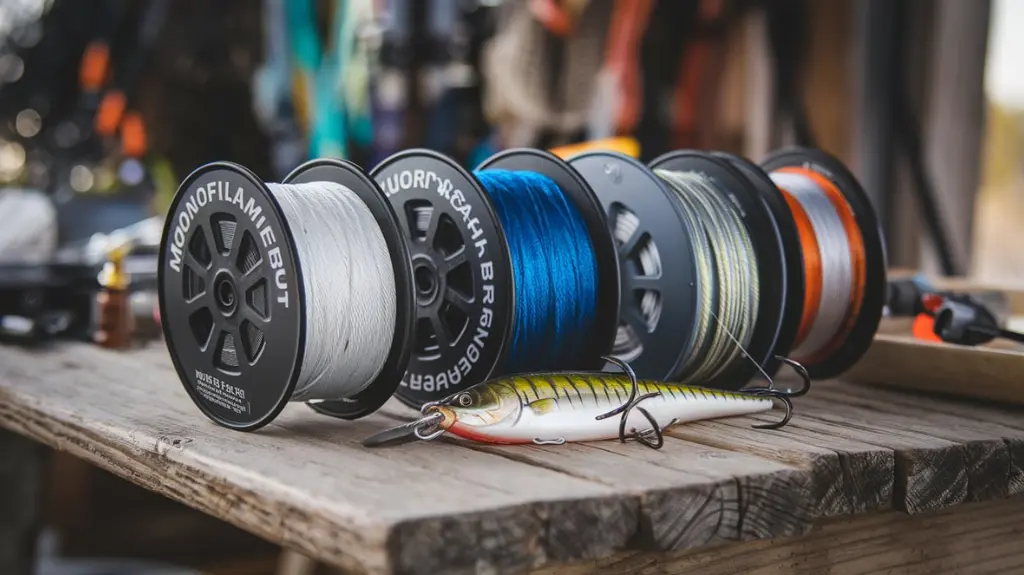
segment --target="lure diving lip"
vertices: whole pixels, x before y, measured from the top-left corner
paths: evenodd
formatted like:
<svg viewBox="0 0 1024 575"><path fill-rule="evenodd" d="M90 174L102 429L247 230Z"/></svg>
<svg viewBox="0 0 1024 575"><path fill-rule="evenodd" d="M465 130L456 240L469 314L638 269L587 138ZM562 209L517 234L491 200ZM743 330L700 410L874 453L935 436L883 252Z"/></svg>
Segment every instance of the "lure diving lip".
<svg viewBox="0 0 1024 575"><path fill-rule="evenodd" d="M662 429L687 422L760 413L772 410L777 399L785 406L785 416L780 422L754 427L777 428L787 425L792 413L791 398L807 393L810 383L801 365L785 359L804 379L804 386L795 391L776 390L773 385L734 392L716 390L695 386L644 380L639 382L629 365L613 358L604 359L621 367L624 373L532 373L493 379L476 385L440 401L424 405L421 419L382 432L365 440L364 445L373 446L411 435L428 441L446 432L464 439L494 444L559 444L569 441L591 441L632 437L656 449L662 445Z"/></svg>

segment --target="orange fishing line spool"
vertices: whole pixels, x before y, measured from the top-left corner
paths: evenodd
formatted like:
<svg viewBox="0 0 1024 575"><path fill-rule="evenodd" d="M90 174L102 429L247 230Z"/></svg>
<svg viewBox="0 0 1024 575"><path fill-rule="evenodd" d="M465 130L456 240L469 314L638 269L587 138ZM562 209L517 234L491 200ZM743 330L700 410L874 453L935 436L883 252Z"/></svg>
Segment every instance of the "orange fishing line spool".
<svg viewBox="0 0 1024 575"><path fill-rule="evenodd" d="M883 238L877 216L866 195L855 178L840 161L821 151L802 148L791 148L771 154L761 165L786 200L799 242L799 254L789 254L799 260L803 269L802 298L793 297L787 304L787 313L799 317L799 326L788 356L806 365L813 378L835 377L853 365L869 348L881 318L886 286L886 257Z"/></svg>

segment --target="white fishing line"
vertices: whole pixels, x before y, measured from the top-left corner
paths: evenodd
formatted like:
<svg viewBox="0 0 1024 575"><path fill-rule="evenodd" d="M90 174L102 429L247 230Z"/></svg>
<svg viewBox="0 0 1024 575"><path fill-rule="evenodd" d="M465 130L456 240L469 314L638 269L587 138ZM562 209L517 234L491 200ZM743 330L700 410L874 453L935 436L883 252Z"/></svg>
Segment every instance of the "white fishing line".
<svg viewBox="0 0 1024 575"><path fill-rule="evenodd" d="M350 398L365 389L381 372L389 352L396 328L396 303L395 272L383 233L366 204L349 188L333 182L314 182L299 185L267 184L278 202L291 230L302 275L306 317L305 349L300 374L292 397L294 401Z"/></svg>
<svg viewBox="0 0 1024 575"><path fill-rule="evenodd" d="M797 200L807 215L813 227L820 253L822 284L820 300L816 317L805 339L792 354L797 357L809 357L829 344L840 330L850 313L853 284L853 264L850 244L841 217L825 191L812 179L796 174L777 172L770 175L772 180Z"/></svg>

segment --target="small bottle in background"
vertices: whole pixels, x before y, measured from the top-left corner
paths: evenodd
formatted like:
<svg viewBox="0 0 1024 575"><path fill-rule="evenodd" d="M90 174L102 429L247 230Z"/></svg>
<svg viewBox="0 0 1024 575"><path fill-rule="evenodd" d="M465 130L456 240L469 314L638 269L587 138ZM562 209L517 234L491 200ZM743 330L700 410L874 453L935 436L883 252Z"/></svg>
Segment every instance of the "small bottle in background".
<svg viewBox="0 0 1024 575"><path fill-rule="evenodd" d="M97 296L97 320L94 341L103 347L114 349L125 349L130 346L132 329L132 313L129 296L130 276L125 270L124 260L130 248L130 243L126 242L108 252L107 261L98 277L101 289Z"/></svg>

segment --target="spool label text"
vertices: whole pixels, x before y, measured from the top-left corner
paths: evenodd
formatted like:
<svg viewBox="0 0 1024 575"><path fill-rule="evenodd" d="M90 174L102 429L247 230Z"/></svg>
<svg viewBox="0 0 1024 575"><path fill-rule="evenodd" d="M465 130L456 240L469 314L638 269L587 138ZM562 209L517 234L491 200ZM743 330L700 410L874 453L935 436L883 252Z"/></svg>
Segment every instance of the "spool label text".
<svg viewBox="0 0 1024 575"><path fill-rule="evenodd" d="M262 245L262 255L274 273L275 301L287 309L290 305L288 276L284 266L284 258L281 248L277 243L279 236L264 213L263 198L256 194L247 194L242 186L232 187L232 183L225 181L212 181L202 185L198 185L180 203L169 241L169 257L168 266L176 272L181 273L184 252L199 209L215 202L235 205L255 226Z"/></svg>
<svg viewBox="0 0 1024 575"><path fill-rule="evenodd" d="M434 373L407 373L400 385L413 390L430 392L446 390L459 384L480 359L487 345L494 316L493 306L495 302L494 265L488 255L488 239L483 237L484 232L479 219L473 216L473 206L467 202L464 192L456 188L450 179L443 178L431 170L414 169L402 171L389 175L380 183L388 197L413 189L433 192L448 202L453 210L460 215L479 260L477 275L481 280L482 305L476 325L469 326L470 339L462 356L449 367Z"/></svg>

